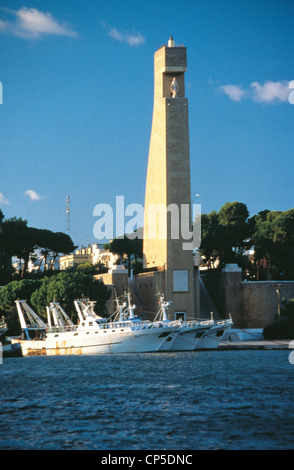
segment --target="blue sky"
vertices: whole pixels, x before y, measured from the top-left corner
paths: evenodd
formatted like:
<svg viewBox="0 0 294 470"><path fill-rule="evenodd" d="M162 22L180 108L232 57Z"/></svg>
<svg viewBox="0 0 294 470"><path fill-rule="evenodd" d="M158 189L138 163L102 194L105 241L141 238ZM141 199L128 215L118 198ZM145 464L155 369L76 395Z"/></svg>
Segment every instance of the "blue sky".
<svg viewBox="0 0 294 470"><path fill-rule="evenodd" d="M70 195L70 234L77 245L96 242L93 232L95 205L103 203L115 206L116 196L125 196L125 205L133 203L144 204L145 184L153 106L153 53L173 35L176 43L187 47L188 69L186 76L186 94L189 104L192 199L207 213L220 208L226 201L240 201L246 203L251 216L265 209L284 211L293 207L294 106L289 103L289 82L294 80L293 34L294 28L294 2L290 0L272 0L132 1L124 2L111 0L21 1L1 1L0 12L0 79L3 89L3 102L0 107L0 207L6 218L14 216L25 218L31 226L67 232L66 197Z"/></svg>

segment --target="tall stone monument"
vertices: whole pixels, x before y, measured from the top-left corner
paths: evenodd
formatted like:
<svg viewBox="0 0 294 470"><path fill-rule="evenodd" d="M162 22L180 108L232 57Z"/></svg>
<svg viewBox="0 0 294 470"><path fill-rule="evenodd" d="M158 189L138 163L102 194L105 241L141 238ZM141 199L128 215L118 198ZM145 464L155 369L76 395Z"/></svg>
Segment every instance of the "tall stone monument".
<svg viewBox="0 0 294 470"><path fill-rule="evenodd" d="M197 314L197 282L195 275L192 249L184 249L187 244L187 232L192 229L189 141L188 100L185 96L185 73L187 69L186 47L176 47L172 36L167 44L157 50L154 57L154 98L152 128L150 142L146 184L143 252L145 273L141 274L140 281L148 287L145 281L149 279L149 296L152 302L157 290L164 292L165 300L171 301L169 312L169 318L194 318Z"/></svg>

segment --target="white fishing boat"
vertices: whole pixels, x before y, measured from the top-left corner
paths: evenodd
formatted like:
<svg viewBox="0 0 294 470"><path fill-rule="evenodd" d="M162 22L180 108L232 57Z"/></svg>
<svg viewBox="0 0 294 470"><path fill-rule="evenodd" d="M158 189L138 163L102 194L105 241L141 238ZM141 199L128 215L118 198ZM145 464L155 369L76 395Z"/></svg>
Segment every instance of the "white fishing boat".
<svg viewBox="0 0 294 470"><path fill-rule="evenodd" d="M47 309L47 315L48 325L45 324L24 300L17 300L16 304L22 331L21 337L11 339L12 343L20 343L23 356L42 355L66 355L83 354L92 355L101 354L151 352L159 351L162 345L171 334L178 329L178 325L165 325L142 321L134 316L133 318L122 318L117 321L109 322L94 314L93 304L81 309L81 304L75 303L79 317L79 325L74 325L58 303L52 303Z"/></svg>
<svg viewBox="0 0 294 470"><path fill-rule="evenodd" d="M223 337L224 333L228 331L233 324L232 319L214 321L212 317L211 320L201 320L181 321L183 320L172 321L168 320L167 312L170 302L164 301L164 297L161 293L160 298L160 309L154 323L156 322L156 319L159 315L160 322L171 326L177 324L179 328L172 334L162 346L160 350L179 351L202 349L216 349Z"/></svg>

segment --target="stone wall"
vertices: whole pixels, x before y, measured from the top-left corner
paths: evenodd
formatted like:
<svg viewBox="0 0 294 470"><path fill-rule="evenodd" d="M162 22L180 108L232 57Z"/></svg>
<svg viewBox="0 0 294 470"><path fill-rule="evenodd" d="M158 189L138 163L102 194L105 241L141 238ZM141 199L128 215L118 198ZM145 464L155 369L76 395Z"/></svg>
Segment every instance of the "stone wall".
<svg viewBox="0 0 294 470"><path fill-rule="evenodd" d="M134 276L134 281L141 297L144 308L144 312L150 316L150 319L153 319L158 310L159 306L158 302L160 293L165 292L165 274L164 270L154 271L141 273Z"/></svg>
<svg viewBox="0 0 294 470"><path fill-rule="evenodd" d="M97 279L101 279L104 283L111 291L111 296L107 303L107 313L109 316L113 314L117 308L116 301L116 296L123 296L125 292L128 292L128 274L127 270L115 269L116 268L122 268L119 266L115 266L107 273L101 274L93 276Z"/></svg>
<svg viewBox="0 0 294 470"><path fill-rule="evenodd" d="M201 274L201 280L204 284L221 317L226 318L231 314L235 328L263 328L272 322L278 311L278 299L276 288L278 281L245 282L242 279L242 273L240 269L229 266L224 271ZM159 270L134 275L134 282L143 307L143 316L152 320L158 309L158 293L165 292L165 270ZM115 293L120 296L128 291L129 283L127 270L123 271L118 271L94 276L101 279L111 289L112 295L107 304L108 315L111 315L116 310ZM283 281L280 290L280 300L294 298L294 281ZM198 272L195 272L196 308L196 316L204 316L199 304L199 291ZM175 319L171 311L170 312L171 319Z"/></svg>
<svg viewBox="0 0 294 470"><path fill-rule="evenodd" d="M275 316L278 312L278 299L276 289L278 281L246 282L242 281L242 274L241 270L232 271L228 270L221 272L214 272L200 275L205 286L222 317L226 317L231 313L235 328L263 328L272 322ZM294 281L278 282L283 285L280 290L280 299L287 298L285 299L294 298Z"/></svg>
<svg viewBox="0 0 294 470"><path fill-rule="evenodd" d="M222 318L228 318L230 314L239 328L242 323L242 289L241 285L242 279L242 273L238 271L232 272L214 272L206 274L201 274L201 278L206 288L218 310Z"/></svg>
<svg viewBox="0 0 294 470"><path fill-rule="evenodd" d="M265 281L261 282L242 282L242 312L244 320L246 319L246 327L251 328L263 328L272 322L275 316L278 312L278 296L276 291L277 281ZM287 300L290 298L294 298L294 281L286 281L282 282L278 282L284 286L280 288L280 299L286 298Z"/></svg>

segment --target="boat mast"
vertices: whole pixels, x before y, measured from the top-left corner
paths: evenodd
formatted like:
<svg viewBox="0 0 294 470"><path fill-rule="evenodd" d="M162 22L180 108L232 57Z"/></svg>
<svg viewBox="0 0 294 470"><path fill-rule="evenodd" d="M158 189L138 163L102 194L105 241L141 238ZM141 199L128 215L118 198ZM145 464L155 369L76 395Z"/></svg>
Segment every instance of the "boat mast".
<svg viewBox="0 0 294 470"><path fill-rule="evenodd" d="M136 307L136 306L134 303L132 306L131 302L130 293L128 290L128 303L129 315L129 319L133 319L135 318L134 311Z"/></svg>

